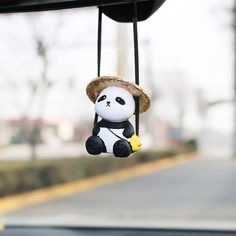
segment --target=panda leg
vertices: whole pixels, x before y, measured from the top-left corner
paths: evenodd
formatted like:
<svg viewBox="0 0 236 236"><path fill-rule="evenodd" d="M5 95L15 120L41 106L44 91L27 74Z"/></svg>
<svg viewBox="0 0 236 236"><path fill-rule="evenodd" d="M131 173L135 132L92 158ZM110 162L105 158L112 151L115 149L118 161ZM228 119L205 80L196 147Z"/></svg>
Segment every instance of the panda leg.
<svg viewBox="0 0 236 236"><path fill-rule="evenodd" d="M102 153L102 152L106 152L106 148L103 141L100 137L96 136L91 136L87 139L86 144L86 149L89 154L94 155L98 155Z"/></svg>
<svg viewBox="0 0 236 236"><path fill-rule="evenodd" d="M131 147L128 141L124 140L119 140L116 142L115 143L113 147L113 152L116 157L128 157L132 152Z"/></svg>

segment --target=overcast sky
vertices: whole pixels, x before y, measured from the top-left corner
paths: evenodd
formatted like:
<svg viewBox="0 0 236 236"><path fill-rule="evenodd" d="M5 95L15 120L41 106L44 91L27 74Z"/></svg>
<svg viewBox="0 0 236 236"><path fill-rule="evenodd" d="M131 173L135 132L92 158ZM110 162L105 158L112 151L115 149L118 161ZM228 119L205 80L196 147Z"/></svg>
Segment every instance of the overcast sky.
<svg viewBox="0 0 236 236"><path fill-rule="evenodd" d="M232 97L233 71L233 42L231 24L231 12L232 0L168 0L149 20L139 23L141 83L146 89L150 89L146 72L148 68L152 70L152 75L158 90L158 86L165 88L173 84L190 90L186 95L187 114L185 118L188 127L195 129L201 125L194 104L194 90L201 88L205 93L207 98L211 100ZM94 7L85 9L50 12L39 14L35 20L37 31L48 44L55 37L56 46L50 47L50 63L49 78L56 83L46 98L47 104L44 114L47 117L70 117L76 120L93 119L93 104L86 98L85 90L87 83L96 76L96 59L97 11ZM40 77L41 63L36 54L34 40L32 36L32 23L27 15L23 14L0 16L1 35L0 40L0 118L11 118L20 116L25 109L29 95L25 84L28 79L36 80ZM117 23L105 18L103 32L103 41L102 74L107 75L116 74L116 45ZM228 105L212 109L208 116L208 123L214 128L229 132L232 126L232 108ZM163 119L176 116L176 107L174 102L162 97L151 109L155 110L155 114ZM127 42L128 48L126 61L127 67L127 79L133 80L132 26L127 24ZM37 115L39 101L36 102L30 114ZM73 89L68 89L68 82L70 78L75 78ZM150 41L150 50L145 46L144 41ZM217 116L220 112L222 117Z"/></svg>

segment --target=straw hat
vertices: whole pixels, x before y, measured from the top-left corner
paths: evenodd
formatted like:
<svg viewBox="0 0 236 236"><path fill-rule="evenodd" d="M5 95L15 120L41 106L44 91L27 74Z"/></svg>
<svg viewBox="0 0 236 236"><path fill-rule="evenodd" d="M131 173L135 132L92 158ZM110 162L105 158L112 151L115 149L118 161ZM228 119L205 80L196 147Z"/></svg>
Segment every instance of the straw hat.
<svg viewBox="0 0 236 236"><path fill-rule="evenodd" d="M149 96L145 93L141 87L133 83L126 81L124 81L122 77L118 76L100 76L102 77L98 77L90 82L87 87L86 91L89 98L93 103L95 103L100 93L106 88L111 86L120 87L127 90L135 97L139 97L140 101L140 113L142 113L148 110L150 106L150 100Z"/></svg>

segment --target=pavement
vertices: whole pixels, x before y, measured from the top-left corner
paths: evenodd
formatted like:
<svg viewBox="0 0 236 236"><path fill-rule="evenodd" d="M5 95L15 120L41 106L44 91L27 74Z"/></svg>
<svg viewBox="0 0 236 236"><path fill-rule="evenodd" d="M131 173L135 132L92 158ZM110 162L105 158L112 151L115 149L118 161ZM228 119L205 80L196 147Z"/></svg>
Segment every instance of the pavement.
<svg viewBox="0 0 236 236"><path fill-rule="evenodd" d="M37 145L36 153L37 157L37 159L49 159L68 158L76 158L85 154L87 154L85 147L85 145L80 143L68 143L66 144L49 145L43 144ZM11 145L5 148L0 149L0 161L3 160L19 161L26 160L30 160L31 152L30 146L22 144L23 145Z"/></svg>
<svg viewBox="0 0 236 236"><path fill-rule="evenodd" d="M198 158L177 166L143 176L134 177L124 181L113 183L84 192L30 207L17 211L6 216L5 220L7 224L72 225L133 225L187 227L205 227L236 228L236 160L226 159L210 159Z"/></svg>

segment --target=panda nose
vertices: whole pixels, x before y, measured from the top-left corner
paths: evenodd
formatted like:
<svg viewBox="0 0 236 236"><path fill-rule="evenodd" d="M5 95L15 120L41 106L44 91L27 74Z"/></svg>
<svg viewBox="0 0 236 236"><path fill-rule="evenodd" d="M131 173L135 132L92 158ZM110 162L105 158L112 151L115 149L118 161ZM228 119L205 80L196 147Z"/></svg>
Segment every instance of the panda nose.
<svg viewBox="0 0 236 236"><path fill-rule="evenodd" d="M107 102L107 106L110 106L110 103L112 102L108 101Z"/></svg>

